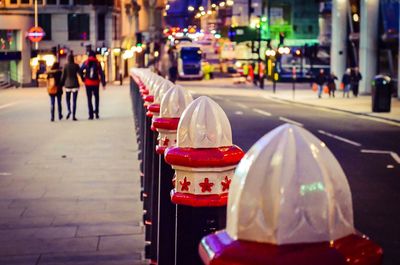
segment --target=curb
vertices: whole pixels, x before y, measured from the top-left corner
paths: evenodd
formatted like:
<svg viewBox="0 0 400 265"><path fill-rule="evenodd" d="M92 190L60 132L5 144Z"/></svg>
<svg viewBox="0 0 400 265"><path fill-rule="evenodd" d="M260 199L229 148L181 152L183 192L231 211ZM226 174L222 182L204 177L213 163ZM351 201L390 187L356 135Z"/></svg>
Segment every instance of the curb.
<svg viewBox="0 0 400 265"><path fill-rule="evenodd" d="M363 113L346 110L331 107L316 105L308 103L301 102L295 101L288 99L283 99L278 97L270 96L269 97L274 99L275 100L279 100L287 102L294 104L298 104L311 107L317 107L332 110L338 111L355 115L371 117L373 118L391 122L395 123L399 125L400 125L400 120L393 119L384 117L375 116L367 113Z"/></svg>

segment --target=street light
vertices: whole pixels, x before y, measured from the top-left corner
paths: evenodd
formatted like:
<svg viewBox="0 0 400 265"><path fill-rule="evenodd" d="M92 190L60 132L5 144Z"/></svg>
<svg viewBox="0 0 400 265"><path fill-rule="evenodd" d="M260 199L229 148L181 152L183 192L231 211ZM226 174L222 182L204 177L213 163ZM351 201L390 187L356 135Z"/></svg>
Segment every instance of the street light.
<svg viewBox="0 0 400 265"><path fill-rule="evenodd" d="M187 10L188 8L188 11L192 12L196 9L192 6L188 6Z"/></svg>

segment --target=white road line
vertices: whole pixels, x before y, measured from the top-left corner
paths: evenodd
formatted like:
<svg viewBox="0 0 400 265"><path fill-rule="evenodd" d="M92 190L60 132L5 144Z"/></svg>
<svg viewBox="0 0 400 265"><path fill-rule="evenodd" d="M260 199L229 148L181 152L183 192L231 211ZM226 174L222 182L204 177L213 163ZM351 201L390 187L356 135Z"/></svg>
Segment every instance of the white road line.
<svg viewBox="0 0 400 265"><path fill-rule="evenodd" d="M251 110L253 110L253 111L266 116L272 116L272 114L268 112L258 109L255 108Z"/></svg>
<svg viewBox="0 0 400 265"><path fill-rule="evenodd" d="M11 173L5 172L0 172L0 176L7 176L11 175Z"/></svg>
<svg viewBox="0 0 400 265"><path fill-rule="evenodd" d="M322 130L318 130L319 133L330 137L343 142L359 147L361 146L361 144L357 142L344 138L340 136L329 133Z"/></svg>
<svg viewBox="0 0 400 265"><path fill-rule="evenodd" d="M398 154L392 151L380 150L372 150L362 149L361 152L364 153L381 154L387 154L391 155L394 160L399 164L400 164L400 158Z"/></svg>
<svg viewBox="0 0 400 265"><path fill-rule="evenodd" d="M238 115L243 115L244 114L243 111L235 111L235 114Z"/></svg>
<svg viewBox="0 0 400 265"><path fill-rule="evenodd" d="M0 106L0 109L6 108L17 104L18 103L20 102L17 101L15 102L13 102L6 104Z"/></svg>
<svg viewBox="0 0 400 265"><path fill-rule="evenodd" d="M268 100L279 103L284 104L291 104L293 103L289 102L276 98L265 95L262 96L262 97Z"/></svg>
<svg viewBox="0 0 400 265"><path fill-rule="evenodd" d="M301 123L284 117L279 117L280 120L296 125L301 127L305 126Z"/></svg>
<svg viewBox="0 0 400 265"><path fill-rule="evenodd" d="M249 107L241 103L236 103L236 105L242 108L246 108L245 109L249 108Z"/></svg>

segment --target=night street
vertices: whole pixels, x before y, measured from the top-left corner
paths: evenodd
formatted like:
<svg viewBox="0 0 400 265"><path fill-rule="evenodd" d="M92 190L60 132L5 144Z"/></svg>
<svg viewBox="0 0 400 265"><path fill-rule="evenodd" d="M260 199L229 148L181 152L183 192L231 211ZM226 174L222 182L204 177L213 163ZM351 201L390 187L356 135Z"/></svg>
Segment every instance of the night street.
<svg viewBox="0 0 400 265"><path fill-rule="evenodd" d="M19 0L0 0L0 265L400 265L400 25L400 1L387 0Z"/></svg>
<svg viewBox="0 0 400 265"><path fill-rule="evenodd" d="M384 121L375 121L361 116L323 109L291 104L284 101L271 100L262 96L268 94L257 89L248 89L204 87L191 86L186 81L185 84L197 95L208 94L221 105L228 115L232 127L234 143L247 151L257 140L272 129L286 122L290 122L302 126L324 141L336 157L346 173L352 191L355 225L359 231L369 236L383 246L385 257L385 265L393 265L400 264L400 259L397 254L400 244L398 223L400 223L399 206L400 195L397 191L400 187L400 160L398 156L400 152L400 124L388 124ZM395 152L394 157L389 154L363 153L369 150L383 150ZM227 87L231 87L227 80Z"/></svg>

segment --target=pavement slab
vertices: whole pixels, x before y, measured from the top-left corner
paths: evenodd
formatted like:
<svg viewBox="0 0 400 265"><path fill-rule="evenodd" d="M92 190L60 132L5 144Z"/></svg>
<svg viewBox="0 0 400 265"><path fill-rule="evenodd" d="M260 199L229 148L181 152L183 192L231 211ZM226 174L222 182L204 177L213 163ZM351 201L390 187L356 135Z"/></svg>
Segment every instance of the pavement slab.
<svg viewBox="0 0 400 265"><path fill-rule="evenodd" d="M50 123L48 96L44 88L24 89L1 91L2 99L20 103L0 110L1 137L0 148L0 264L11 265L71 264L86 265L92 264L123 265L143 264L144 237L141 222L142 204L139 198L140 191L139 164L137 160L138 153L128 86L110 86L101 93L101 120L87 121L86 94L80 93L78 97L78 123L67 119Z"/></svg>

